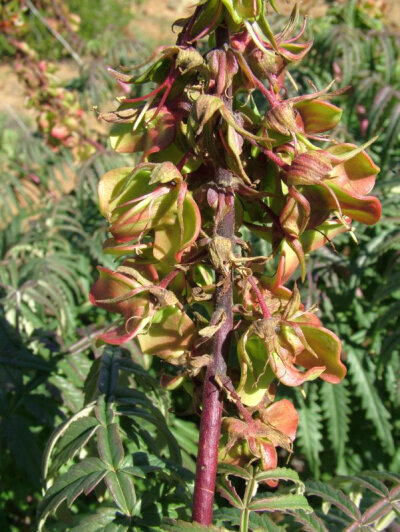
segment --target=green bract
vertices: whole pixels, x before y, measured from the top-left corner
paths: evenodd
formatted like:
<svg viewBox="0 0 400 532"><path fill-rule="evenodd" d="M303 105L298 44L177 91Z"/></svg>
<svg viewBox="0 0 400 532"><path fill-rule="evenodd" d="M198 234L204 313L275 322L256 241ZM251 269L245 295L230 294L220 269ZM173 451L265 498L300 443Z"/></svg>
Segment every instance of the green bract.
<svg viewBox="0 0 400 532"><path fill-rule="evenodd" d="M107 242L107 251L116 252L128 249L125 244L137 245L136 249L141 249L142 241L145 249L152 248L154 259L173 263L178 260L184 250L192 244L198 235L200 224L200 214L196 204L187 190L180 172L172 163L148 164L144 163L135 169L123 168L111 171L104 175L99 185L99 197L101 213L110 221L110 231L114 238L113 242ZM151 232L151 241L145 238Z"/></svg>

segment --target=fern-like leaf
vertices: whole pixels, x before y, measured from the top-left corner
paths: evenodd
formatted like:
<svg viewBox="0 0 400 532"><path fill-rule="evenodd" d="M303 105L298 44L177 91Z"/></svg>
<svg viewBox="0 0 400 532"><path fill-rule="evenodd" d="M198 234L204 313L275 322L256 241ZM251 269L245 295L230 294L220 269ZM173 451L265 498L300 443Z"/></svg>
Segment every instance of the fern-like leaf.
<svg viewBox="0 0 400 532"><path fill-rule="evenodd" d="M297 435L297 441L301 450L305 455L315 478L318 478L320 474L320 454L323 450L322 439L322 418L321 409L317 397L317 390L312 383L308 388L308 395L305 400L300 393L297 393L298 411L300 420Z"/></svg>
<svg viewBox="0 0 400 532"><path fill-rule="evenodd" d="M390 421L390 414L385 407L377 391L373 376L370 371L366 370L363 364L363 360L362 352L349 348L347 352L349 364L349 370L352 380L356 387L357 393L360 398L367 417L372 422L376 429L379 438L382 444L389 454L393 454L395 448L392 433L392 427Z"/></svg>
<svg viewBox="0 0 400 532"><path fill-rule="evenodd" d="M338 463L337 469L344 472L346 468L344 461L344 455L350 427L350 396L345 382L334 385L324 382L320 389L322 401L323 416L327 423L328 435Z"/></svg>

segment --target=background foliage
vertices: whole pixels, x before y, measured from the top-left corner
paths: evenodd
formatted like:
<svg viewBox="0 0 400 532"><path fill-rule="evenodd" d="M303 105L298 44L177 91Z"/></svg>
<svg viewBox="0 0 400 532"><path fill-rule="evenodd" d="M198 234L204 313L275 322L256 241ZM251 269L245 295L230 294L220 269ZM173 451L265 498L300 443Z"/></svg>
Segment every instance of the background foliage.
<svg viewBox="0 0 400 532"><path fill-rule="evenodd" d="M6 113L0 119L0 197L2 216L0 223L0 294L2 302L0 321L0 433L2 452L0 467L0 530L34 530L36 517L46 530L179 530L196 530L188 525L199 422L189 390L166 391L159 382L163 364L142 356L136 345L100 351L93 342L108 320L103 311L88 304L87 296L98 262L109 266L100 246L105 236L105 223L98 212L96 187L99 177L111 168L129 163L109 151L99 133L100 148L84 161L77 160L66 147L53 151L34 127ZM226 470L221 477L216 530L238 528L246 517L248 530L339 530L364 525L366 530L384 530L399 510L400 454L394 443L400 438L400 361L399 219L400 183L397 176L400 163L400 35L388 28L384 19L372 19L362 9L363 1L332 5L326 18L308 24L316 42L311 57L291 73L300 87L311 82L321 89L335 75L341 86L354 85L337 103L346 110L338 138L349 142L380 134L371 151L382 170L376 189L383 205L383 219L377 226L356 232L358 245L346 239L319 252L310 262L307 288L310 304L317 302L324 321L343 340L349 374L345 382L335 387L310 383L295 398L301 417L292 465L306 484L282 469L278 474L285 482L268 502L260 479L253 480L251 471ZM72 43L82 60L79 75L66 84L82 104L89 121L91 105L110 100L115 83L105 75L105 65L130 64L144 57L148 49L129 34L130 3L123 0L107 2L108 11L71 0L65 4L82 19ZM30 45L41 58L58 59L68 54L37 16L27 11ZM0 52L11 61L15 50L2 38ZM303 513L305 492L317 514ZM261 491L252 499L246 486L259 482ZM254 510L280 511L284 505L287 514L258 514Z"/></svg>

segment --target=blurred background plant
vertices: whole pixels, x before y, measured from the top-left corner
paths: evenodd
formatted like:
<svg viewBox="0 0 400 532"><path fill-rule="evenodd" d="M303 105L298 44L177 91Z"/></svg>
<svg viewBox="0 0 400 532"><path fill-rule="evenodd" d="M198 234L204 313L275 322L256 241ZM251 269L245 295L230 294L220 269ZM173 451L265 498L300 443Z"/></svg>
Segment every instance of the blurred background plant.
<svg viewBox="0 0 400 532"><path fill-rule="evenodd" d="M105 312L90 305L87 296L98 263L111 267L102 251L106 225L97 208L97 181L107 170L130 163L109 149L91 107L108 105L117 85L105 68L142 63L155 41L162 41L171 21L180 14L168 4L161 13L157 3L123 0L81 2L74 0L8 0L0 6L0 55L7 68L18 72L20 87L30 111L7 105L0 117L0 258L0 432L2 455L0 466L0 530L34 530L37 505L42 518L49 517L45 530L128 530L134 514L137 530L167 530L163 517L188 520L197 440L197 415L187 390L167 391L162 385L162 363L144 358L133 341L127 350L98 349L93 341L107 322ZM323 7L324 17L309 20L308 29L315 42L310 58L290 71L296 83L305 89L310 82L321 90L335 77L339 86L353 85L336 103L345 111L337 136L341 141L360 142L377 134L379 138L371 148L375 162L383 168L376 189L383 205L383 220L376 226L355 232L359 245L344 239L333 248L322 249L311 261L308 278L309 304L318 303L325 324L343 338L349 377L337 387L308 383L296 398L301 418L292 465L303 479L330 480L330 484L307 484L311 502L321 515L318 497L338 502L338 487L351 494L364 493L355 504L372 530L384 530L393 509L390 495L400 480L400 451L395 445L400 436L400 361L399 218L400 182L397 176L400 165L400 33L391 24L390 4L379 0L352 0L348 2L304 2L304 10ZM272 520L250 512L249 530L298 529L301 523L309 530L341 530L361 520L353 506L343 518L343 507L333 505L325 525L317 521L304 525L305 515L282 515ZM240 512L219 499L219 525L234 530L240 524ZM96 469L96 460L110 452L104 434L120 449L119 456L109 457L109 469ZM42 472L47 473L49 487L58 470L65 485L55 483L43 500ZM86 478L74 478L74 464L87 461ZM378 499L387 510L379 516L365 513ZM391 471L393 476L367 477L359 475L364 470ZM67 65L67 81L56 76ZM114 397L114 407L105 407L104 399ZM340 479L336 475L358 475L357 479ZM127 456L134 456L135 467L128 465ZM43 463L42 454L53 432ZM154 20L165 25L154 29ZM89 496L77 499L82 490Z"/></svg>
<svg viewBox="0 0 400 532"><path fill-rule="evenodd" d="M395 443L400 437L398 413L400 407L399 322L399 225L398 206L400 195L398 171L400 166L400 32L388 24L391 19L388 3L383 1L353 1L334 3L322 19L311 20L308 29L315 39L310 59L298 66L294 77L300 86L311 83L322 89L334 77L342 88L351 84L349 91L337 101L344 110L343 117L337 136L344 142L361 142L378 134L371 150L374 160L381 168L376 190L382 202L383 216L378 226L354 231L359 244L347 241L321 251L310 266L309 284L310 300L318 305L325 320L343 340L349 377L335 389L322 386L318 390L312 382L308 388L306 401L300 399L304 421L300 423L298 445L303 448L314 476L337 472L348 474L365 469L384 469L398 472L400 467L400 452ZM332 464L331 455L333 450L336 461Z"/></svg>

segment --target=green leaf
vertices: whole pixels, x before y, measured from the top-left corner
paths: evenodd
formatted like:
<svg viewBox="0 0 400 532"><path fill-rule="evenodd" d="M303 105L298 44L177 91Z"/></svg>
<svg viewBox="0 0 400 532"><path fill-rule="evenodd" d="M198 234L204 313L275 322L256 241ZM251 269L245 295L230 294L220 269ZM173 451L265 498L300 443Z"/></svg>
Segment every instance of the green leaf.
<svg viewBox="0 0 400 532"><path fill-rule="evenodd" d="M389 491L384 482L374 476L370 476L366 473L367 474L359 474L356 476L347 475L349 476L339 476L334 479L335 486L338 484L349 482L357 486L361 486L363 489L372 491L372 492L381 497L386 497L389 495Z"/></svg>
<svg viewBox="0 0 400 532"><path fill-rule="evenodd" d="M191 456L196 457L197 456L198 446L199 432L198 428L195 423L187 420L183 420L176 417L173 422L170 426L171 431L178 443L180 448Z"/></svg>
<svg viewBox="0 0 400 532"><path fill-rule="evenodd" d="M306 400L302 397L300 393L296 393L299 406L298 410L299 418L299 425L297 433L297 440L302 451L306 456L315 477L318 477L320 473L320 454L323 449L322 440L323 436L322 431L322 421L321 410L317 401L316 386L308 386L308 396Z"/></svg>
<svg viewBox="0 0 400 532"><path fill-rule="evenodd" d="M339 462L337 466L339 470L346 465L342 463L350 427L350 402L349 393L344 380L343 382L333 385L329 383L323 383L320 389L321 393L323 412L323 416L327 421L327 427L328 433L336 458Z"/></svg>
<svg viewBox="0 0 400 532"><path fill-rule="evenodd" d="M284 530L285 528L281 527L274 523L267 513L263 513L259 514L255 512L250 512L248 524L249 526L249 530L254 530L258 532L264 531L267 532L279 532Z"/></svg>
<svg viewBox="0 0 400 532"><path fill-rule="evenodd" d="M211 526L202 525L198 523L192 523L179 520L178 521L170 520L164 524L164 530L174 532L229 532L227 529L214 526L210 525Z"/></svg>
<svg viewBox="0 0 400 532"><path fill-rule="evenodd" d="M101 482L107 473L106 465L98 458L91 457L85 459L79 463L74 465L65 473L56 479L55 483L49 489L40 503L38 508L39 528L41 531L45 521L50 513L56 511L60 504L66 501L68 506L71 506L77 497L83 493L88 494Z"/></svg>
<svg viewBox="0 0 400 532"><path fill-rule="evenodd" d="M244 504L242 500L238 494L235 488L227 478L222 478L218 480L217 488L218 492L234 507L240 509L244 509Z"/></svg>
<svg viewBox="0 0 400 532"><path fill-rule="evenodd" d="M42 464L42 475L44 479L46 479L49 466L50 460L51 455L58 441L68 430L71 426L80 419L86 418L90 414L96 404L94 402L84 407L81 411L80 411L75 414L69 419L54 431L49 440L47 444L43 455Z"/></svg>
<svg viewBox="0 0 400 532"><path fill-rule="evenodd" d="M107 526L111 524L115 520L117 512L115 507L108 508L104 507L99 509L94 513L89 515L79 515L79 524L70 528L70 532L104 532Z"/></svg>
<svg viewBox="0 0 400 532"><path fill-rule="evenodd" d="M342 116L342 110L329 102L318 100L309 100L307 101L301 101L295 104L295 108L299 110L301 116L303 121L305 130L307 134L312 134L324 132L334 128L340 121Z"/></svg>
<svg viewBox="0 0 400 532"><path fill-rule="evenodd" d="M97 432L97 439L99 456L113 471L117 470L124 457L124 451L119 431L119 424L114 422L115 413L112 404L105 401L104 397L100 397L95 410L97 418L101 424Z"/></svg>
<svg viewBox="0 0 400 532"><path fill-rule="evenodd" d="M361 518L361 514L359 510L352 500L340 490L335 489L328 484L317 481L310 481L306 483L306 491L308 495L314 495L322 498L324 502L327 502L335 506L351 519L356 522L360 522Z"/></svg>
<svg viewBox="0 0 400 532"><path fill-rule="evenodd" d="M232 507L228 507L224 506L216 509L213 516L214 517L214 521L217 525L230 523L231 527L235 526L239 527L241 523L241 516L242 512L236 508Z"/></svg>
<svg viewBox="0 0 400 532"><path fill-rule="evenodd" d="M374 294L373 301L375 303L381 300L394 295L394 294L400 290L400 273L395 273L390 275L388 279L383 280L382 284L378 285L376 290Z"/></svg>
<svg viewBox="0 0 400 532"><path fill-rule="evenodd" d="M349 365L349 371L355 384L357 392L361 400L364 409L365 409L367 418L371 420L375 427L379 438L388 453L393 454L395 449L392 433L392 426L390 420L390 414L385 407L377 391L375 383L375 379L370 372L365 369L362 360L362 353L349 348L347 352Z"/></svg>
<svg viewBox="0 0 400 532"><path fill-rule="evenodd" d="M95 413L96 417L101 425L105 427L113 422L115 416L114 405L105 399L104 395L101 395L98 400L95 409Z"/></svg>
<svg viewBox="0 0 400 532"><path fill-rule="evenodd" d="M219 463L218 466L218 473L220 474L238 476L236 477L242 478L246 480L250 480L252 479L252 475L249 470L233 464L223 463Z"/></svg>
<svg viewBox="0 0 400 532"><path fill-rule="evenodd" d="M175 482L183 484L186 483L192 483L194 480L194 474L185 468L173 462L148 453L134 453L133 458L135 466L133 467L125 467L124 470L135 476L139 476L137 472L140 472L143 478L150 473L156 472L161 473L163 477L169 481L173 480Z"/></svg>
<svg viewBox="0 0 400 532"><path fill-rule="evenodd" d="M106 484L115 502L124 514L130 516L135 515L136 505L136 500L134 487L131 475L123 470L115 471L108 471L105 477Z"/></svg>
<svg viewBox="0 0 400 532"><path fill-rule="evenodd" d="M250 328L241 337L237 346L241 371L241 377L237 391L244 405L251 406L255 406L261 401L275 376L270 367L266 362L268 359L268 353L266 344L264 340L258 336L252 333Z"/></svg>
<svg viewBox="0 0 400 532"><path fill-rule="evenodd" d="M119 432L119 427L117 423L112 423L104 427L99 427L97 436L98 440L98 449L100 458L113 469L117 469L124 457L124 452Z"/></svg>
<svg viewBox="0 0 400 532"><path fill-rule="evenodd" d="M292 469L286 468L278 468L270 470L257 472L254 478L257 482L263 482L266 480L272 479L290 481L296 484L298 488L299 493L302 494L305 488L304 483L300 479L298 473Z"/></svg>
<svg viewBox="0 0 400 532"><path fill-rule="evenodd" d="M398 102L391 111L390 116L390 121L387 127L385 134L385 139L383 143L382 150L382 160L381 162L383 168L389 163L391 150L397 141L398 143L398 138L400 131L400 102Z"/></svg>
<svg viewBox="0 0 400 532"><path fill-rule="evenodd" d="M248 508L252 511L275 511L302 510L306 512L312 512L313 510L308 503L306 497L299 495L290 495L278 495L257 499L253 499Z"/></svg>
<svg viewBox="0 0 400 532"><path fill-rule="evenodd" d="M294 512L289 512L294 518L298 522L302 524L304 532L329 532L325 525L323 521L314 513L307 513L303 511L299 510Z"/></svg>
<svg viewBox="0 0 400 532"><path fill-rule="evenodd" d="M98 421L93 417L85 417L77 420L71 425L70 425L65 433L61 438L52 457L52 468L53 470L57 469L73 458L80 449L83 448L94 435L99 427Z"/></svg>
<svg viewBox="0 0 400 532"><path fill-rule="evenodd" d="M83 384L86 377L86 371L89 371L90 362L85 354L81 353L78 353L62 358L58 365L58 375L53 374L48 380L58 389L62 396L63 404L67 406L73 414L80 411L84 405Z"/></svg>
<svg viewBox="0 0 400 532"><path fill-rule="evenodd" d="M377 521L381 521L383 519L388 515L393 512L393 507L391 503L385 499L381 499L367 509L363 514L362 519L362 523L365 525L374 525Z"/></svg>
<svg viewBox="0 0 400 532"><path fill-rule="evenodd" d="M113 395L118 383L119 369L119 359L118 355L105 351L102 357L101 362L99 378L98 383L98 387L101 393L105 394L106 399L110 398Z"/></svg>
<svg viewBox="0 0 400 532"><path fill-rule="evenodd" d="M180 464L182 463L181 455L179 447L173 435L166 424L164 420L155 417L151 414L142 409L130 407L120 407L118 412L124 415L132 417L136 419L141 419L149 422L155 426L158 430L160 435L162 435L169 448L171 461Z"/></svg>
<svg viewBox="0 0 400 532"><path fill-rule="evenodd" d="M382 123L382 118L384 115L385 111L388 106L392 101L395 95L393 87L385 86L376 94L374 101L369 111L368 116L369 120L368 131L368 135L372 135L375 134Z"/></svg>
<svg viewBox="0 0 400 532"><path fill-rule="evenodd" d="M365 474L369 477L373 477L379 480L384 481L388 481L395 484L396 485L400 485L400 475L399 473L383 471L366 471Z"/></svg>

